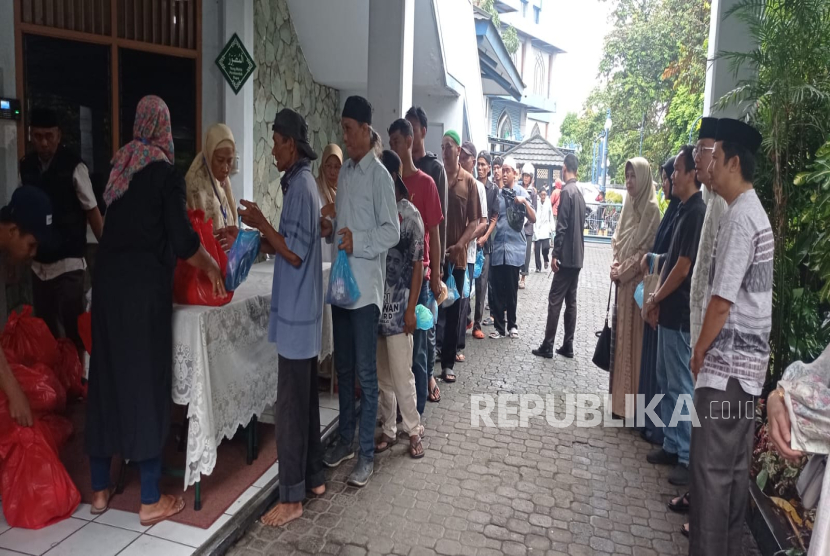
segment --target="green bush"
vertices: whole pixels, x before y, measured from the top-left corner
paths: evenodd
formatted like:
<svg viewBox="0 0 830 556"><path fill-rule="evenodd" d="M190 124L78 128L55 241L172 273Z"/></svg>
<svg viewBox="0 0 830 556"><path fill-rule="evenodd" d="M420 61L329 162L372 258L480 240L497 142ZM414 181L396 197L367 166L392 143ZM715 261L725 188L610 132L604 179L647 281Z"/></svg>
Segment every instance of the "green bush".
<svg viewBox="0 0 830 556"><path fill-rule="evenodd" d="M621 194L615 191L608 190L606 193L605 198L606 203L622 204L623 198Z"/></svg>

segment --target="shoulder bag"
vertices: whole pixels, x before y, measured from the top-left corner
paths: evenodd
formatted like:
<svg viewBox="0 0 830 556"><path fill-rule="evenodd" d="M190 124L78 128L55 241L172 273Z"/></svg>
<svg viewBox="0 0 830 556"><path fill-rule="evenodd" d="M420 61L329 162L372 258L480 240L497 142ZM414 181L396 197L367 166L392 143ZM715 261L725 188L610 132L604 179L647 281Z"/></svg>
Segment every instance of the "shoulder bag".
<svg viewBox="0 0 830 556"><path fill-rule="evenodd" d="M595 333L598 339L592 361L599 368L606 371L610 371L611 361L611 336L612 332L609 325L610 307L611 296L613 287L613 281L609 288L606 316L603 329Z"/></svg>

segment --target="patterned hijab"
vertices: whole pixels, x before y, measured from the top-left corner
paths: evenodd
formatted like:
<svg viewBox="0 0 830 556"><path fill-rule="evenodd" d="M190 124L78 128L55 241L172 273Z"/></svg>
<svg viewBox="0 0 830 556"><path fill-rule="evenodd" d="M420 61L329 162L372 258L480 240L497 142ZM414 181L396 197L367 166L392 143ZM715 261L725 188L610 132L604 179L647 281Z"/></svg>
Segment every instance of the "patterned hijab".
<svg viewBox="0 0 830 556"><path fill-rule="evenodd" d="M123 196L127 191L133 175L152 162L161 161L172 163L174 159L174 147L169 110L166 104L161 98L152 95L143 97L137 107L133 132L133 140L118 150L112 162L113 167L104 194L104 200L108 206Z"/></svg>
<svg viewBox="0 0 830 556"><path fill-rule="evenodd" d="M636 190L635 195L627 195L614 238L615 258L619 263L640 252L644 253L648 251L654 242L661 216L651 175L650 166L647 160L641 157L636 157L627 161L626 167L630 164L633 168L636 178Z"/></svg>

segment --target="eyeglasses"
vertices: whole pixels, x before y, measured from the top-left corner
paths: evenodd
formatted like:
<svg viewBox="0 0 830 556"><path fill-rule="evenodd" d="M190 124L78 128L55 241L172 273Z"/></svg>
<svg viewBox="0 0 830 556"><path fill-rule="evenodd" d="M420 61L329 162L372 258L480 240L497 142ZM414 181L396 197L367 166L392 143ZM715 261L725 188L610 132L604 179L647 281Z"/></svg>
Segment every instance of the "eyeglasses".
<svg viewBox="0 0 830 556"><path fill-rule="evenodd" d="M700 152L707 151L714 152L715 148L716 147L701 147L695 146L693 149L693 156L697 156L697 155L702 153Z"/></svg>

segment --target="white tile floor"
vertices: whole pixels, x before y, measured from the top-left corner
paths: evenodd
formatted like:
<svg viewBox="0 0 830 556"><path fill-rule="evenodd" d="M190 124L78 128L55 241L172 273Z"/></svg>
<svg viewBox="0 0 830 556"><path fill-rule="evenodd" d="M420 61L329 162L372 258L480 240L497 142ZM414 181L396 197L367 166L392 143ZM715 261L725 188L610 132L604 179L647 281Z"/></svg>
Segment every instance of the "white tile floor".
<svg viewBox="0 0 830 556"><path fill-rule="evenodd" d="M100 516L91 515L89 504L81 504L72 518L38 531L10 528L0 514L0 556L190 556L278 474L278 463L275 463L227 509L224 515L207 530L167 521L148 528L140 525L137 513L111 510ZM321 431L338 418L339 404L336 393L333 397L326 393L320 393Z"/></svg>

